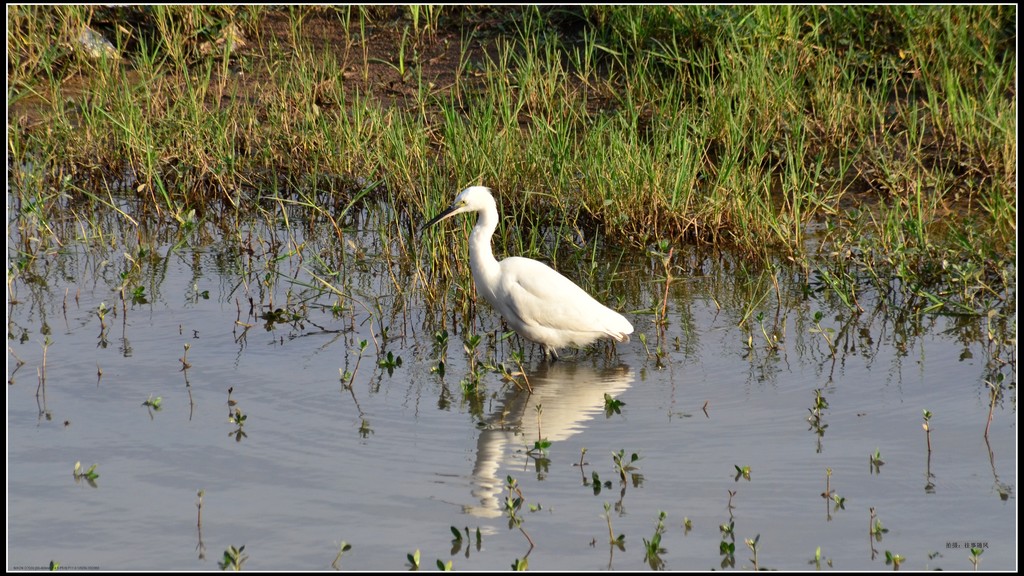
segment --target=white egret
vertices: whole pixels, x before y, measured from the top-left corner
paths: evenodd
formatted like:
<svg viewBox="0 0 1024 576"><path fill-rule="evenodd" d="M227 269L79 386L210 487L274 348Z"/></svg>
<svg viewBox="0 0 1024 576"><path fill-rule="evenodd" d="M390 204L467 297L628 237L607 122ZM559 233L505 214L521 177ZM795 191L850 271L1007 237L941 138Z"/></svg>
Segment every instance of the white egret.
<svg viewBox="0 0 1024 576"><path fill-rule="evenodd" d="M471 186L459 193L450 207L426 223L424 228L460 213L477 212L478 218L470 237L470 265L476 289L520 336L542 345L546 358L557 359L557 348L568 346L585 347L599 338L608 337L620 342L627 342L634 328L625 317L598 302L572 281L543 263L524 257L510 257L498 262L492 254L491 239L499 220L495 201L489 189L482 186Z"/></svg>

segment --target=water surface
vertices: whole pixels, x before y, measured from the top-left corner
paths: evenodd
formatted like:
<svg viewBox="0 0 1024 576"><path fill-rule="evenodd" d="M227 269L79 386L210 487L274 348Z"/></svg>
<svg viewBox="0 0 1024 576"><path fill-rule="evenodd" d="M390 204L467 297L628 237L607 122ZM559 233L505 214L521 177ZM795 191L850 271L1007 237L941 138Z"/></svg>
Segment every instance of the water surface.
<svg viewBox="0 0 1024 576"><path fill-rule="evenodd" d="M813 570L815 550L840 570L886 570L886 550L902 556L904 569L971 569L969 546L982 547L981 569L1016 569L1016 377L977 336L986 320L908 318L863 294L861 314L783 281L781 303L770 283L758 284L726 256L678 252L685 270L670 287L664 324L656 323L664 288L657 263L640 254L621 261L618 279L581 281L625 295L624 310L637 329L631 343L562 355L565 360L546 366L537 347L503 335L499 318L483 303L467 322L417 296L416 276L390 269L378 238L368 232L334 248L350 252L344 272L329 276L290 233L277 250L257 241L251 254L239 249L241 233L203 243L156 237L145 254L76 242L48 252L8 283L8 570L60 566L109 570L214 570L228 546L245 546L246 570L341 569L404 569L407 554L419 549L425 570L450 560L456 570L504 570L526 554L531 568L557 570L647 569L646 547L664 510L662 567L675 570L750 569L754 559L744 540L758 537L759 568ZM462 385L472 374L464 343L466 325L482 337L476 360L493 367L521 349L532 395L494 371L484 371L476 393ZM1001 372L1015 385L998 400L987 442L983 435L991 401L985 382ZM510 528L506 482L511 477L522 492L521 529ZM76 460L100 472L94 486L71 475ZM835 358L812 319L818 310L837 347ZM612 458L640 456L623 483ZM344 298L325 290L310 274L340 280ZM608 504L613 535L625 535L623 550L609 545ZM269 303L294 315L260 318ZM931 454L923 426L923 410L931 411ZM887 532L872 538L871 509ZM605 409L605 394L622 402L619 413ZM452 526L471 538L453 546ZM721 552L723 541L736 544L733 559ZM885 464L876 469L868 459L878 450ZM401 366L379 366L389 351ZM228 420L239 411L247 418L241 428ZM130 300L135 287L144 286L144 299ZM551 442L545 453L534 450L538 439ZM283 233L255 229L256 239ZM159 395L159 411L142 405ZM337 560L341 541L353 546Z"/></svg>

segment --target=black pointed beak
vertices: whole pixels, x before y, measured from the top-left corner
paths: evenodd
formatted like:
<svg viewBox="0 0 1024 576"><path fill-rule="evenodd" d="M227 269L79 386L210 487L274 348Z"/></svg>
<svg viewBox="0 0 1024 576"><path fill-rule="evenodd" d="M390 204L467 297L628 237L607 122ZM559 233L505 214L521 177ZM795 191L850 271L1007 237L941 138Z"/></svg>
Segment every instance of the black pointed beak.
<svg viewBox="0 0 1024 576"><path fill-rule="evenodd" d="M450 207L433 218L421 226L420 229L421 231L452 215L456 211L456 206L450 206Z"/></svg>

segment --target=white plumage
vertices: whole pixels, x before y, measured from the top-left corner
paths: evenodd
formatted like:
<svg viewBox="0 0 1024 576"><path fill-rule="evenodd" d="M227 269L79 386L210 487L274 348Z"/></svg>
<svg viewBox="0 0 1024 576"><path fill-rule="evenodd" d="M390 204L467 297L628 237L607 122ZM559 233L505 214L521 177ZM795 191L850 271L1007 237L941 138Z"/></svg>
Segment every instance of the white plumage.
<svg viewBox="0 0 1024 576"><path fill-rule="evenodd" d="M426 223L425 228L460 213L478 212L478 219L470 237L470 265L477 292L496 309L519 335L542 345L546 356L557 359L557 349L568 346L584 347L603 336L622 342L627 342L634 328L625 317L598 302L569 279L543 263L523 257L510 257L499 262L493 256L491 242L499 218L495 201L489 189L482 186L472 186L460 192L450 207Z"/></svg>

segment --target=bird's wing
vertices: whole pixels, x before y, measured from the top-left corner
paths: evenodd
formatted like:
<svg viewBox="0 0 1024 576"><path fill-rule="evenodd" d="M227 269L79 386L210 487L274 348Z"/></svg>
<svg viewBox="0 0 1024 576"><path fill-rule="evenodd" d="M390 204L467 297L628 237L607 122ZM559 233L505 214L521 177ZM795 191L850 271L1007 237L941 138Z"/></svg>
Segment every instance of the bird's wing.
<svg viewBox="0 0 1024 576"><path fill-rule="evenodd" d="M595 327L595 320L600 326L600 320L612 311L606 308L573 282L547 265L531 259L512 257L503 261L502 287L507 299L506 308L526 325L537 325L563 330L583 332L603 332L603 328Z"/></svg>

